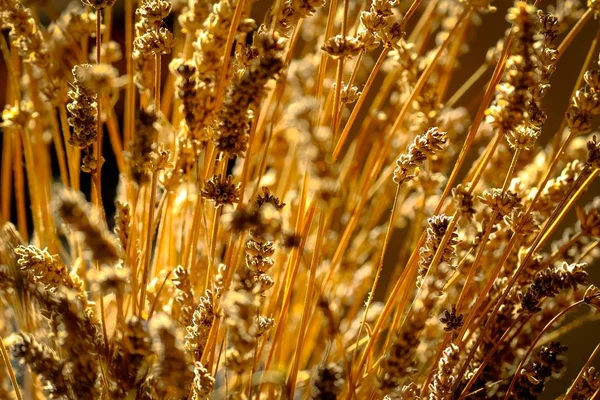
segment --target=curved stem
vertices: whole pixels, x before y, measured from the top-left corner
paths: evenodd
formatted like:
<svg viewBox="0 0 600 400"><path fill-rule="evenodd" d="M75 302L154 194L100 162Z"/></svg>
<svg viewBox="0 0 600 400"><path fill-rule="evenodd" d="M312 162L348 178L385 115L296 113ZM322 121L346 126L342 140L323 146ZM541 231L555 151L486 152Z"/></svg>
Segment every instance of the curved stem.
<svg viewBox="0 0 600 400"><path fill-rule="evenodd" d="M600 353L600 343L595 348L592 353L572 384L569 388L563 400L569 400L573 393L575 389L577 384L582 378L584 374L590 366L595 357Z"/></svg>
<svg viewBox="0 0 600 400"><path fill-rule="evenodd" d="M572 309L584 303L581 299L580 301L573 303L553 317L539 333L536 337L526 353L517 367L508 389L506 393L505 400L509 399L512 391L523 366L533 351L537 343L548 329L550 329L555 322L562 317Z"/></svg>

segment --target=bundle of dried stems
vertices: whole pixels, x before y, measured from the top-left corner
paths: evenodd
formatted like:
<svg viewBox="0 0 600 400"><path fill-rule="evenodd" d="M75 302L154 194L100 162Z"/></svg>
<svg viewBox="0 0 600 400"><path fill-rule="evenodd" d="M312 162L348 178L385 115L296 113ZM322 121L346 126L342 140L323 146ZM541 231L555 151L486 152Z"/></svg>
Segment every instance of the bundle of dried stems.
<svg viewBox="0 0 600 400"><path fill-rule="evenodd" d="M600 27L581 67L561 58L585 26L599 23L600 1L559 0L554 4L516 0L505 15L506 35L484 56L477 72L464 83L457 72L460 59L479 57L468 50L483 20L503 19L490 0L276 0L260 19L251 0L83 0L58 11L52 1L0 0L1 48L7 76L0 170L0 307L0 399L448 399L536 399L567 366L562 336L581 324L600 319L600 290L589 282L587 269L600 256L600 197L586 205L580 199L600 172L600 143L593 132L600 109ZM600 373L591 366L600 349L598 344L574 381L565 382L562 400L600 399ZM559 128L544 135L547 95L561 96L568 105ZM578 77L571 94L553 90L553 73L563 65ZM124 4L124 28L112 13ZM119 178L109 175L105 159L115 163ZM124 49L111 36L125 29ZM578 217L574 226L564 223L570 210ZM116 186L116 199L107 197L106 185Z"/></svg>

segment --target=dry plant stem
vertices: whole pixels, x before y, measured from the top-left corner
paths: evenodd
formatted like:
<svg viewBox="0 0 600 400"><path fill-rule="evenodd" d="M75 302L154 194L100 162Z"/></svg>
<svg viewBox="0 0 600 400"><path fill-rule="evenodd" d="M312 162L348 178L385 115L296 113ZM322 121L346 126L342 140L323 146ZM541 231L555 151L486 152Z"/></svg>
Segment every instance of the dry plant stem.
<svg viewBox="0 0 600 400"><path fill-rule="evenodd" d="M570 142L574 136L574 133L569 131L569 133L558 151L560 142L563 140L564 133L567 123L566 114L564 114L552 144L552 149L551 158L554 162L550 167L546 169L546 180L549 177L556 165L558 157ZM584 77L585 72L590 64L596 53L596 49L600 41L600 29L598 29L597 33L592 42L587 53L585 60L580 69L577 79L570 96L571 100L574 97L576 92L580 87ZM561 55L560 51L557 56L557 57Z"/></svg>
<svg viewBox="0 0 600 400"><path fill-rule="evenodd" d="M546 184L550 175L558 162L559 157L565 148L570 144L576 133L569 131L566 138L561 146L559 150L557 150L563 138L565 129L567 125L566 115L564 115L561 121L561 123L554 137L552 145L552 154L551 159L553 159L553 163L550 167L546 169L545 182ZM571 100L575 95L576 91L578 90L582 83L585 73L596 54L597 47L600 42L600 29L598 29L597 33L589 49L584 62L581 67L579 74L570 96ZM562 53L558 53L559 57Z"/></svg>
<svg viewBox="0 0 600 400"><path fill-rule="evenodd" d="M2 224L10 219L11 209L12 165L12 159L13 151L11 139L14 135L10 129L5 128L5 133L3 136L2 150L1 183L2 192L1 199ZM6 94L7 99L18 102L20 98L20 94L16 85L17 79L12 63L12 59L9 48L4 35L0 36L0 46L9 77L9 83Z"/></svg>
<svg viewBox="0 0 600 400"><path fill-rule="evenodd" d="M73 148L73 146L66 146L67 154L67 158L69 173L70 181L70 185L74 190L79 190L79 184L80 168L79 164L80 160L80 150L77 148ZM65 143L69 142L70 134L70 130L67 119L66 107L58 107L59 111L59 115L62 132Z"/></svg>
<svg viewBox="0 0 600 400"><path fill-rule="evenodd" d="M283 319L287 313L288 301L291 294L288 288L293 283L292 279L286 279L284 284L278 294L278 304L281 298L281 310L278 319L279 323L277 326L274 336L273 345L267 358L265 370L269 370L272 361L277 347L276 343L280 343L280 339L283 332ZM308 224L311 218L310 212L306 216L304 212L306 206L308 175L305 171L302 193L299 200L298 215L295 228L295 232L303 232L302 228L305 219L307 220L306 227L311 227ZM296 263L296 259L300 259L299 255L302 253L307 236L303 235L299 247L292 250L288 263L287 278L294 277L293 270ZM311 204L310 211L315 209Z"/></svg>
<svg viewBox="0 0 600 400"><path fill-rule="evenodd" d="M148 226L144 251L144 261L142 273L142 283L140 288L139 307L139 316L143 315L143 311L146 300L146 290L149 279L150 270L149 271L152 249L153 230L152 229L154 217L154 206L156 199L156 195L158 176L158 171L152 171L150 194L150 200L148 204Z"/></svg>
<svg viewBox="0 0 600 400"><path fill-rule="evenodd" d="M489 64L482 64L452 96L444 105L449 108L453 108L460 99L473 87L485 73L489 68Z"/></svg>
<svg viewBox="0 0 600 400"><path fill-rule="evenodd" d="M382 84L378 91L377 95L373 101L371 108L373 110L380 110L385 102L388 98L392 89L397 81L398 77L398 71L392 71L392 73L386 75ZM362 122L360 131L357 139L358 143L362 143L367 136L366 132L372 125L374 117L372 113L369 113ZM361 56L362 52L358 54ZM360 144L358 147L361 148Z"/></svg>
<svg viewBox="0 0 600 400"><path fill-rule="evenodd" d="M0 178L1 192L2 192L1 199L1 203L2 223L9 220L11 215L12 183L12 144L11 142L12 134L3 134L2 151L2 162Z"/></svg>
<svg viewBox="0 0 600 400"><path fill-rule="evenodd" d="M577 384L582 378L584 374L590 366L594 359L600 352L600 343L595 348L592 353L572 384L569 388L563 400L568 400L570 399L575 388Z"/></svg>
<svg viewBox="0 0 600 400"><path fill-rule="evenodd" d="M266 129L264 123L266 122L266 114L269 108L265 108L265 114L261 113L261 117L265 115L265 118L259 120L260 131L255 123L251 127L250 137L251 143L255 143L259 142L256 138L258 132L262 132L266 131L266 141L262 144L263 150L260 156L257 172L257 183L253 189L251 197L253 198L257 196L258 191L261 186L261 181L266 169L267 157L271 142L273 133L273 123ZM286 86L286 79L279 79L275 90L270 93L274 95L269 98L272 100L276 98L272 115L272 121L278 121L281 113L280 103L281 105L282 96ZM246 182L243 177L241 189L240 204L243 198ZM248 156L244 163L244 169L250 160ZM297 34L292 37L297 39Z"/></svg>
<svg viewBox="0 0 600 400"><path fill-rule="evenodd" d="M65 153L62 141L58 122L54 108L50 120L52 127L52 135L55 149L57 156L57 160L59 165L59 169L62 183L68 187L69 185L69 180L67 170Z"/></svg>
<svg viewBox="0 0 600 400"><path fill-rule="evenodd" d="M415 99L422 89L437 65L437 62L442 54L450 44L463 24L470 16L472 12L470 8L465 8L461 14L457 19L456 23L442 44L437 48L435 53L430 62L422 73L409 96L404 103L390 130L388 137L393 137L394 133L399 129Z"/></svg>
<svg viewBox="0 0 600 400"><path fill-rule="evenodd" d="M155 62L154 60L155 65L154 67L155 71L154 76L155 74L154 93L154 109L158 112L160 109L160 99L161 67L161 55L157 52L155 55Z"/></svg>
<svg viewBox="0 0 600 400"><path fill-rule="evenodd" d="M348 81L347 86L350 87L354 84L355 79L365 54L364 50L357 55L352 73ZM346 105L346 103L341 102L338 108L334 108L335 111L333 115L334 121L334 126L335 128L333 132L337 135L337 129L339 128L339 124L341 120L343 111Z"/></svg>
<svg viewBox="0 0 600 400"><path fill-rule="evenodd" d="M340 57L337 62L336 81L336 86L334 90L334 98L332 112L333 129L333 133L332 138L336 138L338 129L337 123L338 123L337 115L337 111L340 107L340 103L341 93L343 89L342 84L343 73L344 63L344 57ZM343 40L345 40L347 32L348 9L349 5L349 0L343 0L343 14L341 23L342 25L341 33Z"/></svg>
<svg viewBox="0 0 600 400"><path fill-rule="evenodd" d="M581 260L585 258L590 252L600 244L600 239L597 239L585 248L579 257L578 256L577 262L581 262Z"/></svg>
<svg viewBox="0 0 600 400"><path fill-rule="evenodd" d="M463 286L456 305L457 310L462 310L463 303L470 287L472 280L474 277L484 252L487 241L499 212L494 211L489 221L482 239L474 261L470 269L469 273ZM514 175L515 170L520 153L518 148L514 153L502 187L502 196L506 193L508 186ZM441 245L436 253L441 252L439 251L444 248ZM444 236L444 237L449 235L448 230ZM475 184L470 186L474 188ZM500 134L495 137L499 138Z"/></svg>
<svg viewBox="0 0 600 400"><path fill-rule="evenodd" d="M554 219L550 218L548 227L539 233L542 235L540 240L532 246L528 254L530 259L532 253L539 250L548 239L573 205L578 197L583 193L595 178L599 171L596 169L589 173L589 169L585 169L578 178L576 182L584 181L572 198L567 198L562 201L567 203L564 207L559 207L559 215ZM574 186L577 187L577 182Z"/></svg>
<svg viewBox="0 0 600 400"><path fill-rule="evenodd" d="M424 36L428 36L430 31L431 31L430 27L434 20L433 15L436 9L438 1L436 0L432 0L428 2L427 7L420 17L417 23L408 38L407 42L416 44L419 39L425 40ZM421 54L421 52L418 53Z"/></svg>
<svg viewBox="0 0 600 400"><path fill-rule="evenodd" d="M4 137L12 135L13 139L13 151L7 150L8 153L14 154L14 176L15 194L17 206L17 223L19 231L24 239L28 241L28 233L26 213L25 192L25 182L22 161L23 157L21 139L18 129L8 129L5 131L10 133ZM21 99L20 92L16 86L18 81L16 67L20 61L16 56L16 51L10 51L4 35L0 35L0 46L3 56L9 77L12 94L17 105L19 105ZM3 204L5 203L4 196L8 196L11 190L3 191ZM3 188L10 184L10 180L3 181ZM11 173L3 171L3 179L5 174L9 175ZM7 157L8 161L10 161L10 157ZM3 157L3 166L5 162Z"/></svg>
<svg viewBox="0 0 600 400"><path fill-rule="evenodd" d="M417 270L418 252L413 252L405 268L396 283L388 299L384 305L382 312L377 321L372 333L368 339L366 347L360 360L359 365L356 371L356 376L359 376L365 365L368 357L376 341L379 334L382 330L386 320L389 316L395 305L399 293L402 293L402 298L400 299L399 306L394 307L398 310L403 310L406 303L410 285L415 281ZM419 240L421 243L425 238L425 233L424 231Z"/></svg>
<svg viewBox="0 0 600 400"><path fill-rule="evenodd" d="M413 0L410 7L409 8L404 15L402 19L402 28L404 28L408 22L412 17L422 2L422 0ZM433 4L436 1L432 1Z"/></svg>
<svg viewBox="0 0 600 400"><path fill-rule="evenodd" d="M309 273L308 283L305 297L304 306L298 337L293 358L291 370L288 376L287 382L288 392L288 398L292 398L295 391L295 388L302 345L305 337L308 323L310 319L310 308L313 297L316 275L316 271L320 256L320 252L321 246L315 246L315 249L310 266ZM323 237L325 226L325 222L326 210L320 210L319 224L317 234L316 243L320 245L323 241Z"/></svg>
<svg viewBox="0 0 600 400"><path fill-rule="evenodd" d="M26 134L20 126L15 130L17 130L21 140L25 161L25 167L27 175L29 187L29 191L31 198L32 212L31 212L35 231L38 232L42 241L46 241L47 232L45 227L43 213L40 198L40 194L38 185L39 181L37 177L34 160L33 148L31 141L32 137Z"/></svg>
<svg viewBox="0 0 600 400"><path fill-rule="evenodd" d="M109 133L109 137L110 143L114 153L119 173L123 173L126 172L127 164L124 158L123 153L123 146L121 142L118 124L116 116L112 107L107 107L108 109L106 112L108 113L107 124L107 128Z"/></svg>
<svg viewBox="0 0 600 400"><path fill-rule="evenodd" d="M222 206L214 208L212 224L211 228L210 245L207 270L206 281L206 287L208 288L213 269L217 242L217 238L220 224L219 223L219 219L221 215L222 210ZM226 179L227 159L221 159L219 162L219 167L221 176L223 181ZM194 251L191 248L190 251Z"/></svg>
<svg viewBox="0 0 600 400"><path fill-rule="evenodd" d="M20 233L24 240L28 240L27 214L26 210L25 189L24 177L22 161L23 155L22 151L21 138L20 134L15 129L14 136L14 174L15 178L14 182L15 186L15 194L17 205L17 223Z"/></svg>
<svg viewBox="0 0 600 400"><path fill-rule="evenodd" d="M345 228L341 238L331 261L331 268L329 272L329 276L326 282L328 282L330 276L332 276L335 270L340 263L349 244L353 233L359 221L360 217L368 199L367 193L365 193L371 185L376 176L374 174L370 174L363 179L364 184L359 192L359 202L353 210L349 221ZM378 157L375 161L375 170L378 170L385 159L385 157ZM385 151L384 147L381 151Z"/></svg>
<svg viewBox="0 0 600 400"><path fill-rule="evenodd" d="M340 102L342 87L342 83L344 63L344 58L340 57L337 61L336 79L334 91L334 95L333 106L331 109L333 125L332 136L332 140L335 140L337 137L338 125L337 111L340 107ZM347 4L347 1L344 2Z"/></svg>
<svg viewBox="0 0 600 400"><path fill-rule="evenodd" d="M564 309L551 319L538 334L518 365L516 369L513 377L508 389L506 393L505 400L509 399L512 391L520 374L522 368L528 358L535 348L537 343L541 338L544 333L551 328L554 323L565 315L571 310L576 307L582 304L585 304L583 300L580 300L570 305Z"/></svg>
<svg viewBox="0 0 600 400"><path fill-rule="evenodd" d="M463 308L463 304L464 302L472 281L477 271L477 267L483 255L485 248L485 246L493 228L495 219L497 218L498 212L494 211L492 214L491 218L486 227L473 263L469 270L469 272L460 292L458 299L456 303L456 308L459 313Z"/></svg>
<svg viewBox="0 0 600 400"><path fill-rule="evenodd" d="M21 94L18 85L19 79L16 71L13 65L13 57L9 48L9 46L4 35L0 39L0 48L5 62L6 68L8 74L9 82L8 88L10 91L7 90L7 95L9 94L13 96L12 100L15 102L20 102L21 98ZM13 52L14 55L14 49Z"/></svg>
<svg viewBox="0 0 600 400"><path fill-rule="evenodd" d="M469 380L467 384L460 394L460 398L468 398L469 392L472 386L478 378L483 372L484 368L489 362L500 346L502 344L506 341L506 344L510 344L511 340L505 341L507 340L509 334L514 328L521 319L519 318L515 318L510 326L504 333L501 338L497 341L491 350L487 352L485 357L477 368L475 373Z"/></svg>
<svg viewBox="0 0 600 400"><path fill-rule="evenodd" d="M545 345L562 337L567 333L571 332L580 327L588 323L593 322L600 320L600 314L588 313L572 321L561 326L553 331L549 333L539 342L539 346Z"/></svg>
<svg viewBox="0 0 600 400"><path fill-rule="evenodd" d="M583 15L578 19L576 23L573 27L568 33L560 44L557 49L557 61L564 55L565 51L573 41L578 34L583 28L588 21L592 17L593 13L592 8L587 8Z"/></svg>
<svg viewBox="0 0 600 400"><path fill-rule="evenodd" d="M595 392L590 400L596 400L600 399L600 388L598 388Z"/></svg>
<svg viewBox="0 0 600 400"><path fill-rule="evenodd" d="M457 34L455 41L448 51L449 54L447 64L441 68L441 78L437 85L438 94L436 102L439 105L443 98L444 98L454 72L458 68L455 68L455 61L458 56L458 53L464 41L470 25L470 19L468 19L461 27Z"/></svg>
<svg viewBox="0 0 600 400"><path fill-rule="evenodd" d="M152 316L155 311L158 301L167 281L171 275L173 271L171 269L166 275L156 294L155 298L148 314L147 320L150 320Z"/></svg>
<svg viewBox="0 0 600 400"><path fill-rule="evenodd" d="M231 51L241 18L244 7L245 0L237 0L233 16L226 43L224 47L223 62L220 74L216 84L215 109L219 110L221 107L226 85L226 78L229 71L229 64L231 56Z"/></svg>
<svg viewBox="0 0 600 400"><path fill-rule="evenodd" d="M397 183L390 217L388 222L384 240L381 251L377 268L372 286L368 296L363 315L363 318L359 327L357 338L352 356L351 364L353 365L356 357L358 346L358 341L361 336L364 325L365 326L368 313L383 267L383 264L385 255L394 223L400 189L402 185L398 184ZM351 387L349 391L353 392L355 388Z"/></svg>
<svg viewBox="0 0 600 400"><path fill-rule="evenodd" d="M196 265L196 259L197 251L193 251L190 249L197 249L200 235L199 232L199 228L201 216L203 216L204 203L203 199L198 191L196 195L196 200L193 214L191 231L189 244L185 247L190 250L183 253L183 265L186 265L191 274L194 275L196 271L195 269Z"/></svg>
<svg viewBox="0 0 600 400"><path fill-rule="evenodd" d="M473 194L477 187L488 163L495 152L503 137L502 135L495 135L494 139L491 140L486 147L482 155L478 158L476 163L470 168L463 182L465 184L470 183L468 191L469 194Z"/></svg>
<svg viewBox="0 0 600 400"><path fill-rule="evenodd" d="M336 143L331 157L332 161L336 161L346 140L351 129L366 98L366 97L372 86L376 76L385 60L387 55L391 48L385 47L382 51L377 60L375 65L371 71L367 80L361 93L339 138Z"/></svg>
<svg viewBox="0 0 600 400"><path fill-rule="evenodd" d="M219 229L219 219L222 211L222 207L214 208L213 217L211 232L210 249L206 276L205 285L206 288L210 287L210 279L214 266L214 259L215 257L217 237Z"/></svg>
<svg viewBox="0 0 600 400"><path fill-rule="evenodd" d="M131 141L133 137L134 131L135 91L133 73L134 72L132 55L133 49L133 26L135 18L133 7L134 0L125 0L125 51L127 78L127 82L125 99L124 140L124 149L128 150Z"/></svg>
<svg viewBox="0 0 600 400"><path fill-rule="evenodd" d="M105 356L107 361L109 361L110 351L109 340L107 332L106 323L105 313L104 300L104 294L99 292L98 298L99 296L100 319L103 339L106 353ZM100 272L100 263L96 262L96 270ZM103 378L106 379L105 374L103 374Z"/></svg>
<svg viewBox="0 0 600 400"><path fill-rule="evenodd" d="M485 325L481 329L480 335L476 343L471 350L467 358L460 371L459 375L463 374L490 325L489 322L494 319L511 289L516 282L521 272L528 264L537 247L541 244L543 235L552 233L554 229L561 220L565 216L566 212L580 196L595 176L597 172L597 170L590 174L583 171L575 183L570 191L566 194L561 202L556 208L548 219L548 223L540 232L536 237L528 252L515 271L507 285L504 289ZM480 293L479 300L469 313L458 337L459 340L463 336L474 317L484 298L491 288L504 263L507 259L516 242L517 235L513 234L503 254L491 276L485 289Z"/></svg>
<svg viewBox="0 0 600 400"><path fill-rule="evenodd" d="M249 144L248 148L249 150L246 156L243 161L242 173L241 177L240 190L240 195L239 204L243 204L245 191L247 186L248 178L250 174L251 152L253 142L256 135L256 124L252 123L249 138ZM267 151L270 139L270 133L268 136L265 152ZM256 186L260 186L260 183ZM260 180L260 174L259 177Z"/></svg>
<svg viewBox="0 0 600 400"><path fill-rule="evenodd" d="M558 259L577 241L584 236L583 231L579 231L574 235L565 243L558 249L552 253L548 259L543 261L545 266L551 265Z"/></svg>
<svg viewBox="0 0 600 400"><path fill-rule="evenodd" d="M95 145L95 156L97 164L97 169L93 173L95 192L95 203L100 211L101 218L105 219L102 197L101 183L102 153L102 137L103 139L102 130L102 96L99 92L97 95L97 141ZM101 9L96 9L96 63L101 64L101 27L102 13Z"/></svg>
<svg viewBox="0 0 600 400"><path fill-rule="evenodd" d="M323 85L327 66L328 56L327 52L322 52L319 67L318 77L317 81L316 98L318 104L321 104L323 92ZM331 0L330 6L328 14L327 24L325 30L325 36L326 38L330 37L334 27L335 17L338 5L338 0ZM319 111L316 113L315 120L315 125L317 126L321 125L322 107L319 107Z"/></svg>
<svg viewBox="0 0 600 400"><path fill-rule="evenodd" d="M438 215L443 206L445 200L452 188L462 165L465 161L471 146L472 145L478 130L483 120L485 111L490 103L496 87L502 76L503 67L511 45L513 35L509 35L504 45L503 51L495 68L494 72L485 92L483 101L482 101L465 140L458 158L447 181L446 186L440 198L440 200L433 214Z"/></svg>
<svg viewBox="0 0 600 400"><path fill-rule="evenodd" d="M17 379L11 364L9 356L2 337L0 336L0 353L10 378L16 396L18 400L23 400L23 399Z"/></svg>

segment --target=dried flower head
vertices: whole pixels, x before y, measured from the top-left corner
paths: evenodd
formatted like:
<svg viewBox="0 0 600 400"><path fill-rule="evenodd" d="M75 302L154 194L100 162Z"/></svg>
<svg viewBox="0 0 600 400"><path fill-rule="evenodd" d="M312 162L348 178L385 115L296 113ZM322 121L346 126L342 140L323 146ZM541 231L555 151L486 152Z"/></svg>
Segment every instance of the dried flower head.
<svg viewBox="0 0 600 400"><path fill-rule="evenodd" d="M216 207L226 204L235 204L239 199L239 191L240 184L235 184L233 181L233 176L230 175L223 179L220 175L216 175L205 182L204 188L202 190L202 196L205 198L214 202Z"/></svg>
<svg viewBox="0 0 600 400"><path fill-rule="evenodd" d="M508 216L513 210L522 208L519 196L515 193L509 190L504 192L500 188L496 188L489 190L485 190L483 194L479 197L482 203L486 205L501 216Z"/></svg>
<svg viewBox="0 0 600 400"><path fill-rule="evenodd" d="M595 134L592 139L593 140L588 141L587 146L588 150L587 165L595 169L600 169L600 143L596 139Z"/></svg>
<svg viewBox="0 0 600 400"><path fill-rule="evenodd" d="M462 327L463 323L463 314L456 314L456 305L453 304L450 311L445 309L439 320L444 326L444 330L448 332L456 331Z"/></svg>
<svg viewBox="0 0 600 400"><path fill-rule="evenodd" d="M83 4L91 7L97 10L101 10L105 8L113 6L116 1L117 0L82 0Z"/></svg>
<svg viewBox="0 0 600 400"><path fill-rule="evenodd" d="M421 166L426 159L435 155L442 151L443 147L447 141L447 136L445 132L441 132L436 128L430 128L423 135L418 135L412 143L408 147L405 153L400 156L396 162L397 166L394 172L394 182L399 185L405 182L412 180L415 176L413 173L417 167Z"/></svg>

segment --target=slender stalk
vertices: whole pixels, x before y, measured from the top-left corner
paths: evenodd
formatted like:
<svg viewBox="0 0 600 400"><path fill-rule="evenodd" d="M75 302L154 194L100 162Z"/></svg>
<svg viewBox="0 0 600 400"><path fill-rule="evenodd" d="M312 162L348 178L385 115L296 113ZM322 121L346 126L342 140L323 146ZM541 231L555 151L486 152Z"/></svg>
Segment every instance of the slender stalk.
<svg viewBox="0 0 600 400"><path fill-rule="evenodd" d="M565 315L571 310L579 305L584 304L584 300L579 301L574 303L565 308L551 319L538 334L521 360L516 369L508 389L506 393L505 400L509 399L512 391L515 385L523 367L528 358L531 354L535 348L537 343L541 338L544 333L551 328L554 323Z"/></svg>
<svg viewBox="0 0 600 400"><path fill-rule="evenodd" d="M447 181L446 186L435 209L434 214L438 214L443 206L445 200L452 188L462 165L465 161L472 144L473 144L476 134L483 120L485 111L490 103L496 86L502 77L502 70L508 54L512 40L512 35L509 35L503 47L503 51L495 68L494 72L485 92L483 101L482 101L468 133L458 158Z"/></svg>
<svg viewBox="0 0 600 400"><path fill-rule="evenodd" d="M95 157L97 165L97 169L93 173L95 193L95 203L101 212L102 218L105 218L102 196L102 191L101 187L102 183L101 175L102 163L103 130L102 123L102 96L99 92L97 95L97 140L95 146ZM96 63L101 64L101 29L102 13L101 9L96 9Z"/></svg>
<svg viewBox="0 0 600 400"><path fill-rule="evenodd" d="M23 400L23 399L18 382L10 361L9 355L5 346L4 341L0 334L0 355L1 355L5 365L11 381L16 396L18 400Z"/></svg>
<svg viewBox="0 0 600 400"><path fill-rule="evenodd" d="M231 50L238 28L244 8L245 0L237 0L236 2L235 9L224 49L223 62L220 74L216 84L215 109L219 110L221 107L226 85L226 78L229 71L229 64L231 56Z"/></svg>
<svg viewBox="0 0 600 400"><path fill-rule="evenodd" d="M139 314L142 315L146 298L146 292L150 273L149 268L152 255L152 242L154 234L153 227L157 185L158 179L158 172L153 170L151 180L150 197L148 205L148 221L145 246L144 251L144 261L142 273L142 282L140 290L139 305Z"/></svg>
<svg viewBox="0 0 600 400"><path fill-rule="evenodd" d="M401 186L397 183L390 217L388 223L381 251L377 268L371 289L368 296L363 315L363 318L359 327L356 342L352 356L351 366L353 365L356 358L358 346L358 341L361 336L363 328L365 325L369 309L382 272L384 259L389 241L396 214L397 204ZM349 388L353 393L354 388Z"/></svg>
<svg viewBox="0 0 600 400"><path fill-rule="evenodd" d="M319 67L316 89L316 99L319 104L321 104L323 91L323 87L328 58L328 54L326 52L322 52ZM325 30L325 36L326 38L330 37L334 27L334 22L339 0L331 0L329 9L328 14L327 22ZM321 106L315 117L315 125L318 126L321 124L322 110Z"/></svg>
<svg viewBox="0 0 600 400"><path fill-rule="evenodd" d="M595 348L591 354L583 367L570 387L565 395L564 400L569 400L571 397L577 385L581 380L584 374L588 369L596 356L600 353L600 343Z"/></svg>
<svg viewBox="0 0 600 400"><path fill-rule="evenodd" d="M339 138L336 143L331 157L333 161L336 161L347 138L351 129L366 98L373 85L375 78L387 56L391 48L387 47L380 53L375 65L371 71L362 91Z"/></svg>
<svg viewBox="0 0 600 400"><path fill-rule="evenodd" d="M489 68L489 64L482 64L463 84L452 96L444 105L449 108L453 108L456 104L479 80L486 73Z"/></svg>
<svg viewBox="0 0 600 400"><path fill-rule="evenodd" d="M300 351L302 348L302 343L306 334L307 325L309 321L310 312L309 311L313 297L316 275L317 266L320 256L320 246L315 246L309 272L309 277L300 327L296 348L292 362L292 367L287 380L288 394L288 398L293 398L295 391L296 380L297 376L300 357ZM323 238L325 223L325 214L324 210L321 210L320 215L316 243L321 245Z"/></svg>

